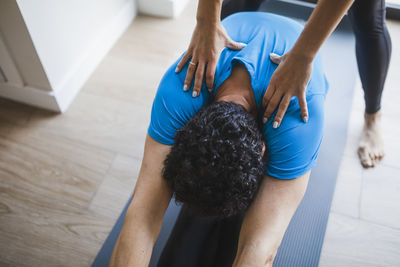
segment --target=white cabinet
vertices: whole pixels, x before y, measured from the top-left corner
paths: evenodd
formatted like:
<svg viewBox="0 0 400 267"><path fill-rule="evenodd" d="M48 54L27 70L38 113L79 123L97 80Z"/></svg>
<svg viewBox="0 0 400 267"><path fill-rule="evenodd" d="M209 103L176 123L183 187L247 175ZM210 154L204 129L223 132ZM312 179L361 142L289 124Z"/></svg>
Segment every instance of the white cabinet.
<svg viewBox="0 0 400 267"><path fill-rule="evenodd" d="M0 0L0 66L1 70L0 83L0 97L7 98L57 112L65 111L83 85L102 59L130 24L136 14L136 0L71 0L65 1L43 0Z"/></svg>

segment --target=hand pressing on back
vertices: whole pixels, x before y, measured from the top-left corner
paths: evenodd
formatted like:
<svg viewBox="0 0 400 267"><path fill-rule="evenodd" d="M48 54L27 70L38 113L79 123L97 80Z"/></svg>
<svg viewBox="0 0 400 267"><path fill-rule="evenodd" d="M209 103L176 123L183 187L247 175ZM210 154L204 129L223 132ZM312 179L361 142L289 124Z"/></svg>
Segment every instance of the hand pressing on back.
<svg viewBox="0 0 400 267"><path fill-rule="evenodd" d="M187 63L188 67L183 88L184 91L188 91L191 87L194 78L194 84L192 96L196 98L199 94L202 86L204 74L206 79L206 88L211 92L214 88L214 77L217 63L222 51L225 47L235 50L239 50L246 46L246 44L233 41L228 35L220 21L212 22L203 21L197 23L193 33L189 47L177 66L175 72L180 72Z"/></svg>
<svg viewBox="0 0 400 267"><path fill-rule="evenodd" d="M271 61L279 65L278 67L272 76L262 103L265 108L265 110L263 122L265 123L270 120L276 108L279 108L275 116L272 124L274 129L275 128L279 127L292 97L296 96L301 110L301 114L299 114L299 119L301 118L304 122L308 122L308 112L306 98L306 90L308 82L309 82L313 67L312 63L313 59L300 55L292 54L289 50L289 52L281 56L271 53L270 56Z"/></svg>

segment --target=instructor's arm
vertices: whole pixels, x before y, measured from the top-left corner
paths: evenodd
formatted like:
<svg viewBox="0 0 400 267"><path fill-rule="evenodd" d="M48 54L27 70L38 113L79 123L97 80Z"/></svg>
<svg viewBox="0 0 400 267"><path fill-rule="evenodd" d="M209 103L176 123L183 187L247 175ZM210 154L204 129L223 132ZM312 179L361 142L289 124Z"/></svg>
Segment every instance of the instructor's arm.
<svg viewBox="0 0 400 267"><path fill-rule="evenodd" d="M246 213L240 233L237 254L234 262L233 267L241 267L264 266L271 267L277 251L282 239L291 219L303 197L306 190L309 178L310 172L291 180L282 180L274 178L270 176L265 176L256 197Z"/></svg>
<svg viewBox="0 0 400 267"><path fill-rule="evenodd" d="M297 96L301 110L301 119L306 122L309 116L305 96L306 90L312 71L312 62L320 47L336 27L354 0L319 0L302 33L293 48L281 58L277 55L270 58L274 62L280 62L280 66L276 70L271 79L263 99L263 106L265 107L264 122L270 120L273 113L278 108L273 124L275 128L279 127L289 104L291 97ZM220 21L220 14L222 6L222 0L199 0L197 14L197 22L188 50L179 63L176 71L179 72L190 59L193 64L189 64L183 90L188 91L194 78L193 96L197 97L201 89L204 74L206 78L206 86L210 92L213 88L215 69L222 50L226 47L237 50L243 49L244 44L233 41L227 34Z"/></svg>
<svg viewBox="0 0 400 267"><path fill-rule="evenodd" d="M153 247L160 231L163 217L171 198L172 194L168 189L165 181L162 177L162 171L164 159L169 152L170 146L163 145L153 140L151 137L147 136L142 164L134 192L133 199L128 209L120 235L114 248L110 263L110 267L119 266L148 266L151 256Z"/></svg>
<svg viewBox="0 0 400 267"><path fill-rule="evenodd" d="M193 32L190 44L185 54L177 65L176 72L180 72L190 59L191 64L189 64L187 70L186 77L182 90L187 91L191 88L191 86L194 79L193 91L191 92L193 97L199 96L203 81L204 75L206 79L206 86L209 91L212 91L214 86L214 77L217 63L221 53L224 48L227 47L234 50L239 50L243 48L245 44L233 41L228 35L220 20L220 16L222 4L222 0L199 0L196 18L197 23Z"/></svg>
<svg viewBox="0 0 400 267"><path fill-rule="evenodd" d="M266 108L264 116L264 121L268 121L277 107L279 106L277 113L274 118L274 126L279 127L289 104L291 97L297 96L301 110L301 117L305 123L308 119L308 114L306 98L306 88L312 72L312 63L318 51L324 42L336 27L346 12L350 7L354 0L319 0L304 29L292 49L282 57L272 55L271 60L279 65L271 78L269 85L263 99L263 106Z"/></svg>

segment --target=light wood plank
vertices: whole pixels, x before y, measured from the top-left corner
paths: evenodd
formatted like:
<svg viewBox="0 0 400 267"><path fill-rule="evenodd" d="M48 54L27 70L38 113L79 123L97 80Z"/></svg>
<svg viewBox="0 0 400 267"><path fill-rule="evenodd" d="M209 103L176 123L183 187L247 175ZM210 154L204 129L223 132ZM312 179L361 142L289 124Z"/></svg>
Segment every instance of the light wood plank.
<svg viewBox="0 0 400 267"><path fill-rule="evenodd" d="M108 217L114 220L116 220L120 214L133 192L139 172L141 161L137 159L125 155L119 154L114 161L111 168L96 193L89 207L90 210Z"/></svg>
<svg viewBox="0 0 400 267"><path fill-rule="evenodd" d="M352 218L334 213L331 213L321 255L319 267L334 267L341 266L364 267L377 267L400 266L400 256L399 252L400 244L400 230L398 230Z"/></svg>
<svg viewBox="0 0 400 267"><path fill-rule="evenodd" d="M4 120L1 120L0 118L0 139L1 137L5 137L9 135L10 135L11 131L13 127L14 126L10 123Z"/></svg>
<svg viewBox="0 0 400 267"><path fill-rule="evenodd" d="M93 195L104 176L104 173L89 168L83 163L79 164L67 159L47 154L26 145L4 138L0 138L0 185L14 185L29 189L45 198L50 197L64 201L73 203L83 208L87 207ZM42 144L46 145L44 141Z"/></svg>
<svg viewBox="0 0 400 267"><path fill-rule="evenodd" d="M50 156L78 164L79 168L89 169L97 173L104 175L109 169L116 154L111 151L99 148L83 142L74 141L66 136L52 134L39 128L34 130L30 128L22 127L13 127L10 135L6 138L16 143L26 146Z"/></svg>
<svg viewBox="0 0 400 267"><path fill-rule="evenodd" d="M0 201L1 205L0 228L1 241L0 246L0 257L2 261L12 266L89 266L91 261L109 232L114 222L99 215L96 215L53 198L44 198L31 191L7 185L0 185Z"/></svg>
<svg viewBox="0 0 400 267"><path fill-rule="evenodd" d="M344 155L342 159L339 171L335 189L335 196L332 202L331 211L338 213L347 215L358 219L360 212L360 200L362 185L362 167L357 157L351 157Z"/></svg>
<svg viewBox="0 0 400 267"><path fill-rule="evenodd" d="M14 124L22 126L27 124L29 120L36 108L23 104L19 103L6 99L0 98L0 121L5 121Z"/></svg>
<svg viewBox="0 0 400 267"><path fill-rule="evenodd" d="M165 71L169 64L155 64L140 60L130 60L117 56L108 56L102 63L86 84L82 91L95 95L103 96L117 100L132 103L139 103L143 105L147 105L151 104L154 97L160 81ZM148 73L147 75L143 75L143 73Z"/></svg>
<svg viewBox="0 0 400 267"><path fill-rule="evenodd" d="M381 164L372 169L366 170L363 175L363 182L361 204L360 218L400 230L400 168L394 168L385 166Z"/></svg>
<svg viewBox="0 0 400 267"><path fill-rule="evenodd" d="M34 114L29 124L31 131L45 131L51 134L56 135L111 151L118 152L132 156L141 157L143 152L142 148L147 130L150 121L151 103L144 105L137 103L124 102L104 97L81 92L79 96L72 104L70 109L60 117L48 117L46 112L40 111Z"/></svg>

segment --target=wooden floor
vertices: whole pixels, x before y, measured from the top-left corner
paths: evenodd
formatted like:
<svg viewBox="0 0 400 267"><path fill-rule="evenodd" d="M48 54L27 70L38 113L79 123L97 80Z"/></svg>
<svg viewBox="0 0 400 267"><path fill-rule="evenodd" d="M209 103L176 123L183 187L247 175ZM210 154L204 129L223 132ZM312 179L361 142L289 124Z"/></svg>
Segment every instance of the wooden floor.
<svg viewBox="0 0 400 267"><path fill-rule="evenodd" d="M166 69L188 45L195 21L195 5L192 1L181 16L174 20L138 16L127 31L105 58L65 114L59 115L6 100L0 100L0 266L89 266L134 188L143 151L143 143L148 125L152 101L157 85ZM321 266L400 266L400 157L399 90L400 78L393 73L400 70L399 48L394 45L391 71L384 97L386 111L384 124L388 155L380 166L373 170L362 170L356 159L356 136L360 129L361 107L359 101L354 103L348 142L339 177L321 260ZM400 43L400 23L389 23L394 44Z"/></svg>

